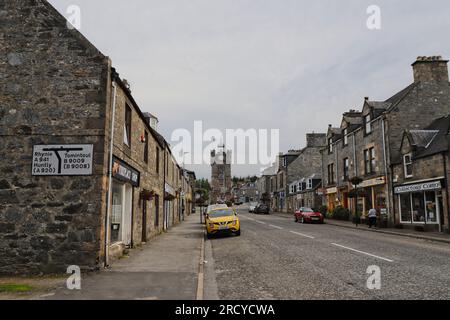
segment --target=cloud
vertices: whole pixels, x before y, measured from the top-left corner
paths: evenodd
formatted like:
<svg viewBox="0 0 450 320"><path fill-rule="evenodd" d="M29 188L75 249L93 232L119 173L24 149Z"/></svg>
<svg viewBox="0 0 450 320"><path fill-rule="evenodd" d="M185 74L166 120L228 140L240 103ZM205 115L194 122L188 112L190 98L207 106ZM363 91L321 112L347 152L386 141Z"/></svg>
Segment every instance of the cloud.
<svg viewBox="0 0 450 320"><path fill-rule="evenodd" d="M207 0L180 1L135 0L126 2L117 0L51 0L52 4L63 13L70 4L80 5L82 12L82 32L105 54L111 57L121 76L131 81L133 94L143 110L156 114L160 120L160 130L168 139L174 129L181 128L192 128L194 120L203 120L205 127L220 128L280 128L282 150L304 147L306 132L325 132L328 123L339 125L341 114L351 108L361 108L364 95L376 99L386 99L412 82L411 64L418 55L442 55L450 58L450 43L445 41L450 25L447 15L450 5L447 0L423 1L378 0L377 5L381 7L382 28L379 32L366 29L366 9L373 1L350 0L346 1L250 0L211 1ZM259 173L258 166L237 166L232 169L238 175ZM194 167L200 177L209 177L209 165Z"/></svg>

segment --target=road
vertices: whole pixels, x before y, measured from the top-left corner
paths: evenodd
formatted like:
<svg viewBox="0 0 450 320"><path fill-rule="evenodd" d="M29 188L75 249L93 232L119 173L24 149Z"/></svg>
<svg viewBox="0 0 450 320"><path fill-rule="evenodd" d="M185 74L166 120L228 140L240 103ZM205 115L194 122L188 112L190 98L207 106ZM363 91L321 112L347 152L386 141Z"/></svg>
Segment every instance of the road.
<svg viewBox="0 0 450 320"><path fill-rule="evenodd" d="M450 299L450 248L448 244L370 232L366 232L328 225L306 225L295 223L293 218L279 215L266 216L250 214L244 210L238 210L242 231L241 237L224 237L208 240L205 249L205 299L286 299L290 300L307 299L319 300L330 299ZM367 282L372 273L368 274L367 269L373 266L379 267L381 289L368 289Z"/></svg>

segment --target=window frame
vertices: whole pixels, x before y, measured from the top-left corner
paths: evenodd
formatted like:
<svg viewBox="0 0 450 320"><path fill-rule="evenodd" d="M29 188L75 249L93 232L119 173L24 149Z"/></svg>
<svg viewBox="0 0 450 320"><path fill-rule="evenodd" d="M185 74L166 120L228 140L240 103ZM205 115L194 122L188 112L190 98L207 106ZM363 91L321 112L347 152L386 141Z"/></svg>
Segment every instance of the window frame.
<svg viewBox="0 0 450 320"><path fill-rule="evenodd" d="M344 181L347 180L348 180L349 176L349 158L347 157L343 159L343 170L344 168L343 173Z"/></svg>
<svg viewBox="0 0 450 320"><path fill-rule="evenodd" d="M365 135L368 135L372 133L372 116L370 112L369 114L365 115L364 118L364 127Z"/></svg>
<svg viewBox="0 0 450 320"><path fill-rule="evenodd" d="M403 166L404 174L405 178L411 178L414 176L413 171L413 166L412 153L408 153L403 156ZM410 166L411 174L408 174L408 166ZM406 157L409 157L409 163L406 162Z"/></svg>
<svg viewBox="0 0 450 320"><path fill-rule="evenodd" d="M125 103L125 109L124 128L124 138L123 142L127 147L131 148L131 144L132 122L132 110L131 106L127 103ZM125 136L128 140L127 142L125 138Z"/></svg>
<svg viewBox="0 0 450 320"><path fill-rule="evenodd" d="M345 129L344 127L343 134L343 144L344 148L346 146L348 146L348 127L346 127Z"/></svg>

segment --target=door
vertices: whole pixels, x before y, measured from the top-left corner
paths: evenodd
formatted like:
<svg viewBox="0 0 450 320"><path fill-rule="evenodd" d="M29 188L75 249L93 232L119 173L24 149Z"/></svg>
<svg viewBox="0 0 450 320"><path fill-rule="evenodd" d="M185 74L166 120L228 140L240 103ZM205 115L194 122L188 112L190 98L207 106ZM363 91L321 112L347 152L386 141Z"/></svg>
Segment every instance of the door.
<svg viewBox="0 0 450 320"><path fill-rule="evenodd" d="M133 188L130 184L125 184L124 191L124 201L123 224L123 242L126 246L130 246L131 245L132 237L131 233L132 223L132 198Z"/></svg>
<svg viewBox="0 0 450 320"><path fill-rule="evenodd" d="M146 200L142 200L142 242L147 242L147 202Z"/></svg>

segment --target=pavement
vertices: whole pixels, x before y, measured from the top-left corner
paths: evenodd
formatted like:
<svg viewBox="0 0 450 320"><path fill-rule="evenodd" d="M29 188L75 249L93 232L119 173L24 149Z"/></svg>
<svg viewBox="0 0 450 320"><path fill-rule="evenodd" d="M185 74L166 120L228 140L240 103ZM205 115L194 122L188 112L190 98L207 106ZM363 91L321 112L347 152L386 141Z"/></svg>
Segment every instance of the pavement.
<svg viewBox="0 0 450 320"><path fill-rule="evenodd" d="M326 219L326 224L342 227L365 231L396 235L401 236L433 241L448 243L450 244L450 234L437 232L422 232L409 229L385 228L368 228L368 226L364 224L360 224L357 226L349 221L342 221L330 219ZM293 215L289 213L274 212L274 215L286 218L292 219Z"/></svg>
<svg viewBox="0 0 450 320"><path fill-rule="evenodd" d="M37 299L60 300L86 300L90 299L105 300L114 300L118 299L131 300L196 300L197 294L200 256L204 234L204 228L200 223L198 213L187 217L184 222L172 228L166 233L159 236L140 248L130 250L128 256L113 263L110 269L88 274L83 274L81 280L81 290L69 290L64 283L52 291L35 298Z"/></svg>
<svg viewBox="0 0 450 320"><path fill-rule="evenodd" d="M210 285L219 299L243 299L247 300L276 299L301 300L305 299L320 300L346 300L411 299L415 300L442 299L450 299L450 263L450 246L445 243L376 232L366 232L328 224L322 225L299 224L278 215L254 215L240 209L242 232L241 237L222 237L206 241L205 255L209 257L206 270L205 299L213 298L206 289ZM373 272L377 275L379 270L379 279L373 282ZM380 289L374 288L373 283L380 284ZM208 283L209 279L214 279L214 284Z"/></svg>

